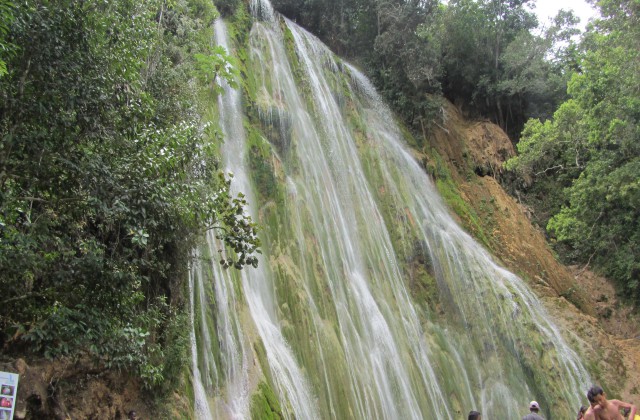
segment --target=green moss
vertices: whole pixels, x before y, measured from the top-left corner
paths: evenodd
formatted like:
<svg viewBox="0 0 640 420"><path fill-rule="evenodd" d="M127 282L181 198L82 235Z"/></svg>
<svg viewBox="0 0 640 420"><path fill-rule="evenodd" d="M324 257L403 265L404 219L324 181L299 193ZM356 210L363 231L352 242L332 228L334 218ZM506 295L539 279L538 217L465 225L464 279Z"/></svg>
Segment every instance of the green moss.
<svg viewBox="0 0 640 420"><path fill-rule="evenodd" d="M239 2L233 14L226 21L227 32L232 44L232 54L237 59L236 62L240 76L239 82L242 90L243 100L247 114L251 115L255 113L256 89L256 83L254 73L248 70L249 62L249 36L253 23L253 19L248 11L246 2Z"/></svg>
<svg viewBox="0 0 640 420"><path fill-rule="evenodd" d="M490 249L491 245L485 233L483 228L478 219L478 216L474 209L469 206L462 198L459 193L457 187L451 178L439 179L435 179L437 188L441 196L450 209L458 215L463 223L466 229L472 233L483 245Z"/></svg>
<svg viewBox="0 0 640 420"><path fill-rule="evenodd" d="M228 30L231 37L237 45L245 46L247 44L250 31L253 23L253 19L247 9L247 4L244 2L239 2L233 14L228 21Z"/></svg>
<svg viewBox="0 0 640 420"><path fill-rule="evenodd" d="M195 397L195 393L193 383L194 376L190 369L186 369L184 373L185 378L184 383L185 387L184 390L187 400L188 398L190 408L192 413L194 407Z"/></svg>
<svg viewBox="0 0 640 420"><path fill-rule="evenodd" d="M305 71L301 65L296 50L294 36L283 20L282 25L282 29L284 36L285 53L286 53L291 70L297 87L299 92L303 97L310 98L310 85ZM309 101L306 106L309 110L314 109Z"/></svg>
<svg viewBox="0 0 640 420"><path fill-rule="evenodd" d="M411 293L415 301L434 311L438 300L438 286L435 277L427 271L427 265L421 262L420 262L411 270L410 277L411 281L410 288Z"/></svg>
<svg viewBox="0 0 640 420"><path fill-rule="evenodd" d="M252 126L248 124L244 126L248 133L247 144L247 157L259 202L265 203L273 200L277 206L282 206L284 202L284 188L282 182L279 182L273 163L275 158L271 148L271 144L263 139L259 131Z"/></svg>
<svg viewBox="0 0 640 420"><path fill-rule="evenodd" d="M283 21L282 25L282 29L284 37L284 41L285 49L287 56L289 62L292 68L294 75L299 75L300 67L295 47L295 40L292 33L286 24L285 25Z"/></svg>
<svg viewBox="0 0 640 420"><path fill-rule="evenodd" d="M280 419L284 418L278 399L272 389L265 382L261 382L256 393L252 396L251 405L251 418L254 420L267 420Z"/></svg>
<svg viewBox="0 0 640 420"><path fill-rule="evenodd" d="M262 341L259 338L253 345L254 350L259 363L262 368L263 373L265 377L269 383L273 383L266 353L266 349Z"/></svg>

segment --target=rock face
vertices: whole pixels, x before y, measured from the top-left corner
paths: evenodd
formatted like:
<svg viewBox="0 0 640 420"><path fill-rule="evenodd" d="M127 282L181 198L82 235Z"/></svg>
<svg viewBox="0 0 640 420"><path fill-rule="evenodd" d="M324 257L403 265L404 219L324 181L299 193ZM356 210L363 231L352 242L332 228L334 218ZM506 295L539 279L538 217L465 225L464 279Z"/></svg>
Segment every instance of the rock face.
<svg viewBox="0 0 640 420"><path fill-rule="evenodd" d="M88 361L33 360L28 363L23 359L17 359L12 362L0 363L0 370L20 374L15 415L15 420L30 419L127 419L129 411L133 410L142 418L152 418L138 383L123 372L121 373L96 370Z"/></svg>
<svg viewBox="0 0 640 420"><path fill-rule="evenodd" d="M574 278L568 269L557 261L547 242L543 232L531 224L529 218L530 210L505 192L497 180L503 172L502 166L505 160L515 155L514 147L504 131L490 122L469 122L464 120L454 106L447 102L443 104L444 125L437 128L429 139L431 147L439 154L447 164L458 187L461 197L474 210L485 237L492 252L511 271L525 278L536 290L544 296L548 293L564 296L589 314L594 314L585 294L578 289ZM468 230L475 233L476 227L470 225L469 221L461 220Z"/></svg>
<svg viewBox="0 0 640 420"><path fill-rule="evenodd" d="M524 278L542 299L567 338L579 351L594 376L594 381L601 384L610 395L640 405L640 378L637 373L640 366L640 323L629 307L618 302L614 288L609 281L581 267L567 267L558 262L541 229L531 224L531 211L507 193L497 181L503 172L502 163L515 154L513 145L503 130L490 122L466 122L453 105L445 101L442 108L442 123L436 125L427 142L444 160L458 186L461 198L477 213L477 219L486 238L485 243L507 268ZM461 216L460 221L471 232L476 233L477 228Z"/></svg>
<svg viewBox="0 0 640 420"><path fill-rule="evenodd" d="M428 140L431 144L447 161L454 170L454 175L463 176L470 170L480 176L499 176L503 171L502 164L509 158L515 156L515 150L511 141L503 130L496 125L487 121L466 121L451 103L444 101L442 105L442 111L441 116L442 124L434 124L435 129Z"/></svg>

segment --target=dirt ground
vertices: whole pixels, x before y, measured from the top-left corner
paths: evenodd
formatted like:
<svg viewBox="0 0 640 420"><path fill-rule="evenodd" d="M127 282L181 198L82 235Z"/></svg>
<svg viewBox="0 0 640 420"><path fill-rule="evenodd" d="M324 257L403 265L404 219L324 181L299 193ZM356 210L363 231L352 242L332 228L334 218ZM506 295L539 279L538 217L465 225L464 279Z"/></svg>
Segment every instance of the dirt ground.
<svg viewBox="0 0 640 420"><path fill-rule="evenodd" d="M15 419L54 419L58 420L77 419L127 419L130 411L134 410L142 420L152 418L146 402L150 399L140 391L140 384L125 372L112 372L97 369L90 363L84 360L64 361L32 360L27 363L23 358L0 364L0 370L13 372L20 374Z"/></svg>
<svg viewBox="0 0 640 420"><path fill-rule="evenodd" d="M618 376L614 375L609 379L612 383L624 383L619 392L619 398L640 406L640 317L634 307L623 301L618 297L614 286L607 279L581 267L572 266L571 270L577 282L585 291L589 291L596 314L595 321L597 326L607 333L601 344L602 347L612 346L618 350L622 360L624 372Z"/></svg>
<svg viewBox="0 0 640 420"><path fill-rule="evenodd" d="M640 405L640 317L637 309L620 299L610 281L590 271L588 267L568 267L559 263L542 230L531 223L532 211L504 191L497 179L502 175L502 162L516 154L512 143L500 128L486 121L466 122L452 104L445 103L443 107L443 122L429 137L430 144L445 160L459 186L462 198L475 210L479 223L488 239L490 251L509 269L524 279L544 302L550 314L571 342L578 347L581 355L594 374L593 381L602 385L610 396ZM462 219L461 223L472 233L476 228L471 221Z"/></svg>

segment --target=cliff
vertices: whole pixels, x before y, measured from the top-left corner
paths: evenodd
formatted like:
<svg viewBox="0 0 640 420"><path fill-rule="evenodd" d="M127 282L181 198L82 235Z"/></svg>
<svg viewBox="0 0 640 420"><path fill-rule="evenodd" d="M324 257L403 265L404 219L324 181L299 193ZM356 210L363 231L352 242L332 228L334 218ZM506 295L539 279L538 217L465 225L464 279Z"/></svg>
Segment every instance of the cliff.
<svg viewBox="0 0 640 420"><path fill-rule="evenodd" d="M499 182L503 174L502 163L516 153L509 138L498 126L486 121L469 121L464 119L457 108L448 101L443 101L440 120L426 137L427 145L446 165L457 186L459 195L468 206L467 211L458 211L457 217L461 224L487 247L507 268L525 279L542 299L569 341L575 342L593 372L593 380L609 389L608 395L640 404L640 378L635 374L640 366L640 324L631 307L619 299L611 282L583 267L566 266L559 262L541 228L531 223L531 210L505 191ZM421 155L428 167L436 165L433 152Z"/></svg>

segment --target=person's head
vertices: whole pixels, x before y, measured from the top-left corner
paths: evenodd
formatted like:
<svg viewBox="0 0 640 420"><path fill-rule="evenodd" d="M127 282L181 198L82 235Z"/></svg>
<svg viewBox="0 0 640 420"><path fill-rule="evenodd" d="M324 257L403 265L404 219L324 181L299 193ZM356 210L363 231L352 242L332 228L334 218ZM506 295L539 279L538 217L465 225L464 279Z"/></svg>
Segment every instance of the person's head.
<svg viewBox="0 0 640 420"><path fill-rule="evenodd" d="M135 410L131 410L128 414L128 419L131 420L137 420L138 418L137 414Z"/></svg>
<svg viewBox="0 0 640 420"><path fill-rule="evenodd" d="M536 413L538 412L540 408L538 403L535 401L531 401L529 405L529 408L531 412L535 412Z"/></svg>
<svg viewBox="0 0 640 420"><path fill-rule="evenodd" d="M606 402L605 394L603 390L600 386L592 386L589 390L587 394L587 398L589 401L592 407L594 407L604 402Z"/></svg>
<svg viewBox="0 0 640 420"><path fill-rule="evenodd" d="M482 417L480 412L476 411L470 411L468 416L468 420L481 420Z"/></svg>
<svg viewBox="0 0 640 420"><path fill-rule="evenodd" d="M584 418L584 413L586 412L587 408L586 406L581 406L579 409L577 417L577 420L580 420Z"/></svg>

